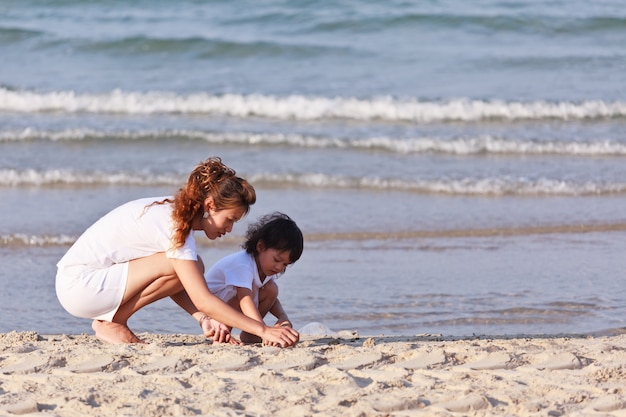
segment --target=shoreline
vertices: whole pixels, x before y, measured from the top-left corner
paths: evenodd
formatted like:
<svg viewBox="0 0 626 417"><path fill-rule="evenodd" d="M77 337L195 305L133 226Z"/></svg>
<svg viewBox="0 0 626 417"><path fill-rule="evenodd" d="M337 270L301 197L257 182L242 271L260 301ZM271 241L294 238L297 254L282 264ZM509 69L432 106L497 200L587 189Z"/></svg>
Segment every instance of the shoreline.
<svg viewBox="0 0 626 417"><path fill-rule="evenodd" d="M552 416L571 415L626 416L626 334L606 335L551 335L446 337L435 335L358 337L331 337L305 336L296 347L288 349L250 345L243 346L215 345L200 335L176 334L139 334L149 343L142 345L110 345L102 343L92 335L41 335L35 332L0 333L0 412L6 415L99 416L141 415L274 416L314 415L395 416L425 415L444 416L467 414L482 415Z"/></svg>

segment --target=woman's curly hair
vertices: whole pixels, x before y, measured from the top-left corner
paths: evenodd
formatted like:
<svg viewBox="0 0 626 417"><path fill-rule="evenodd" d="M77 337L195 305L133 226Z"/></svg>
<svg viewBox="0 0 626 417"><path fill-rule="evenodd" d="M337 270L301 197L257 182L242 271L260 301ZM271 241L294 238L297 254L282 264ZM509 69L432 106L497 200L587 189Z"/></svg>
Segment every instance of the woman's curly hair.
<svg viewBox="0 0 626 417"><path fill-rule="evenodd" d="M244 179L235 175L236 171L223 164L220 157L212 157L200 163L192 170L184 187L180 188L172 201L168 199L160 203L168 202L173 203L173 211L172 216L174 224L174 231L172 239L172 247L177 248L183 246L186 239L191 232L193 219L204 211L204 203L207 197L212 197L215 211L236 208L244 208L244 214L248 213L251 207L256 201L256 194L253 186Z"/></svg>

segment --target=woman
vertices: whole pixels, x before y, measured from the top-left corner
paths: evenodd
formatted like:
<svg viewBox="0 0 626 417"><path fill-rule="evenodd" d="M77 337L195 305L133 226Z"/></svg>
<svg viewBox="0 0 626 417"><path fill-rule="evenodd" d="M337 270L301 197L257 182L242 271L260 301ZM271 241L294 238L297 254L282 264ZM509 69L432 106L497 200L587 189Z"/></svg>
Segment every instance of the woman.
<svg viewBox="0 0 626 417"><path fill-rule="evenodd" d="M57 265L56 291L59 301L68 312L76 316L93 319L92 327L99 339L111 343L138 343L142 341L127 327L127 320L142 307L168 296L197 320L205 333L220 342L230 341L230 335L225 325L238 328L285 347L294 345L299 339L298 332L288 327L269 327L234 310L209 291L203 276L204 266L197 254L193 231L203 231L209 239L214 240L230 232L234 224L248 213L250 206L256 202L255 189L245 180L236 176L236 172L223 164L220 158L214 157L201 163L192 171L186 184L173 199L168 197L135 200L118 207L101 218L83 233Z"/></svg>

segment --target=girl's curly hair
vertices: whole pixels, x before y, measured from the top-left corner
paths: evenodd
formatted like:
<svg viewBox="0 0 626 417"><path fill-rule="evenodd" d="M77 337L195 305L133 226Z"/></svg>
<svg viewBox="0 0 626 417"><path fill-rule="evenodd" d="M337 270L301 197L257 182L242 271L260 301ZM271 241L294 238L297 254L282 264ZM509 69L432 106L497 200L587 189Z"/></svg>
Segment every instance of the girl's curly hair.
<svg viewBox="0 0 626 417"><path fill-rule="evenodd" d="M303 250L303 234L295 222L287 215L279 212L275 212L259 218L257 222L249 225L246 235L246 239L242 246L248 254L258 255L257 245L260 240L267 248L275 249L279 251L289 251L290 263L293 264L301 257Z"/></svg>
<svg viewBox="0 0 626 417"><path fill-rule="evenodd" d="M168 199L158 203L162 204L166 202L174 203L172 216L174 224L174 231L172 239L172 247L177 248L183 246L186 238L191 232L193 219L204 211L204 203L207 197L212 197L216 211L235 208L244 208L244 214L248 213L251 207L256 201L256 195L254 187L244 179L235 175L236 171L223 164L220 157L211 157L197 165L191 172L185 185L177 191L173 201Z"/></svg>

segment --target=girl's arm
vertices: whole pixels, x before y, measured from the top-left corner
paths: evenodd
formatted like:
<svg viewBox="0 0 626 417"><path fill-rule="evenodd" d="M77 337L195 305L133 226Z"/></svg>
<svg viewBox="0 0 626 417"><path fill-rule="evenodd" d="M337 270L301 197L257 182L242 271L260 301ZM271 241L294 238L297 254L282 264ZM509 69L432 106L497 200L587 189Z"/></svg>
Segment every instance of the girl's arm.
<svg viewBox="0 0 626 417"><path fill-rule="evenodd" d="M270 313L278 319L274 325L276 327L286 327L293 328L293 325L289 319L279 300L276 299L271 309L270 308ZM269 345L278 346L276 343L269 343Z"/></svg>
<svg viewBox="0 0 626 417"><path fill-rule="evenodd" d="M299 340L299 334L292 329L285 327L268 327L263 322L252 319L237 311L225 303L209 291L204 278L199 269L196 261L176 259L172 259L172 264L176 273L192 303L197 309L212 318L231 327L235 327L285 347L294 345Z"/></svg>
<svg viewBox="0 0 626 417"><path fill-rule="evenodd" d="M277 318L277 325L289 325L289 327L292 327L292 323L291 323L287 314L279 300L277 298L269 312Z"/></svg>

